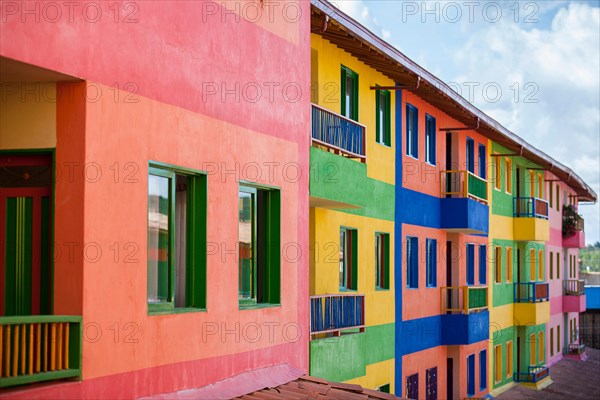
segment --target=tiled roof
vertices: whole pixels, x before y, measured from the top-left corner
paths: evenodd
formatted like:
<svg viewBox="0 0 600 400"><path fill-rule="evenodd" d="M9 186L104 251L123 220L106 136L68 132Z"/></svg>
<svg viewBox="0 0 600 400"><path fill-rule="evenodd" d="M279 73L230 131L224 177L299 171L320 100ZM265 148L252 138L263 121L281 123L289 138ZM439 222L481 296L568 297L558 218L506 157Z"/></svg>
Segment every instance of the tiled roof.
<svg viewBox="0 0 600 400"><path fill-rule="evenodd" d="M249 400L276 400L313 399L317 400L324 399L355 400L380 399L398 399L395 395L362 388L360 385L330 382L324 379L304 375L297 379L281 385L271 388L267 388L238 397L236 399Z"/></svg>

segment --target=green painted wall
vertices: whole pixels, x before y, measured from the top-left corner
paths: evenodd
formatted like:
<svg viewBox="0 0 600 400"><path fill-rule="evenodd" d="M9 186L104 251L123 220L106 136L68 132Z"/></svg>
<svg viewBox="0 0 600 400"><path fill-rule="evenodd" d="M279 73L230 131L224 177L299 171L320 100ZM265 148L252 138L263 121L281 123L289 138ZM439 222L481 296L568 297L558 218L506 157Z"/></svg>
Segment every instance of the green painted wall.
<svg viewBox="0 0 600 400"><path fill-rule="evenodd" d="M492 296L492 306L497 307L511 303L514 301L514 284L516 277L516 264L517 244L513 241L497 239L492 239L492 249L499 245L502 249L501 283L495 283L495 266L494 251L491 252L490 265L492 276L493 287ZM507 270L506 266L507 258L507 253L506 251L509 247L513 249L512 276L512 281L507 284Z"/></svg>
<svg viewBox="0 0 600 400"><path fill-rule="evenodd" d="M492 370L492 378L493 388L497 388L513 381L513 375L511 374L507 376L507 342L512 341L513 345L512 354L513 352L513 372L516 372L517 353L516 350L516 335L517 327L512 326L499 331L493 332L492 337L493 342L491 362ZM498 344L502 346L501 356L502 360L501 369L502 369L501 378L498 382L496 379L496 370L495 349Z"/></svg>
<svg viewBox="0 0 600 400"><path fill-rule="evenodd" d="M310 344L310 374L333 381L341 382L366 375L366 365L377 363L394 358L394 323L367 327L364 333L349 334L331 338L312 340Z"/></svg>
<svg viewBox="0 0 600 400"><path fill-rule="evenodd" d="M316 197L355 205L361 208L341 210L348 213L391 221L394 220L395 191L394 186L368 177L366 164L315 148L311 146L310 153L311 168L310 173L310 195Z"/></svg>

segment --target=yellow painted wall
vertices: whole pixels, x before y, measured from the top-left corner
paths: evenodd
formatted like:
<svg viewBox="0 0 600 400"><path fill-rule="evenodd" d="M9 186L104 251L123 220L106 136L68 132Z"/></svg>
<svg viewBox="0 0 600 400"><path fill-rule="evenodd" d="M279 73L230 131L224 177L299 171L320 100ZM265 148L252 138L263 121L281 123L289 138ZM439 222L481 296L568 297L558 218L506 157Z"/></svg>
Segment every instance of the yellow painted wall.
<svg viewBox="0 0 600 400"><path fill-rule="evenodd" d="M508 328L514 325L514 304L510 303L502 306L496 307L490 307L490 339L492 339L495 332Z"/></svg>
<svg viewBox="0 0 600 400"><path fill-rule="evenodd" d="M395 112L395 92L390 90L391 110L391 147L376 143L376 91L370 89L371 85L394 86L394 82L383 74L371 68L348 53L316 34L311 34L312 59L312 98L318 105L338 114L341 112L341 64L358 74L359 88L359 118L358 122L366 126L367 144L366 150L367 162L367 176L391 184L395 184ZM313 81L318 78L318 82ZM318 59L314 59L315 55Z"/></svg>
<svg viewBox="0 0 600 400"><path fill-rule="evenodd" d="M493 239L514 240L513 218L499 215L491 214L491 204L490 206L489 236L490 241L490 245ZM490 273L494 272L490 268ZM493 275L491 277L493 280Z"/></svg>
<svg viewBox="0 0 600 400"><path fill-rule="evenodd" d="M514 315L515 325L519 325L523 326L530 325L538 325L546 323L550 320L550 302L546 301L547 302L531 303L514 303Z"/></svg>
<svg viewBox="0 0 600 400"><path fill-rule="evenodd" d="M10 85L0 85L0 150L13 149L56 148L56 86L52 83L25 83L17 87Z"/></svg>
<svg viewBox="0 0 600 400"><path fill-rule="evenodd" d="M386 384L390 384L390 393L394 393L394 373L395 375L394 359L390 359L382 362L366 365L366 375L364 376L347 381L344 383L356 384L369 389L375 389Z"/></svg>
<svg viewBox="0 0 600 400"><path fill-rule="evenodd" d="M339 286L339 249L340 227L346 227L358 230L358 239L357 293L365 294L366 309L365 313L367 326L386 324L394 322L394 289L384 290L375 290L375 232L390 233L390 243L394 243L394 222L349 214L337 211L319 208L313 208L311 212L311 222L314 222L314 242L313 257L311 261L310 271L311 281L311 295L340 293ZM394 270L393 265L394 255L392 245L390 251L390 273L389 282L394 282Z"/></svg>
<svg viewBox="0 0 600 400"><path fill-rule="evenodd" d="M523 241L540 241L544 242L550 240L550 226L548 220L537 218L515 218L513 223L514 225L514 240Z"/></svg>

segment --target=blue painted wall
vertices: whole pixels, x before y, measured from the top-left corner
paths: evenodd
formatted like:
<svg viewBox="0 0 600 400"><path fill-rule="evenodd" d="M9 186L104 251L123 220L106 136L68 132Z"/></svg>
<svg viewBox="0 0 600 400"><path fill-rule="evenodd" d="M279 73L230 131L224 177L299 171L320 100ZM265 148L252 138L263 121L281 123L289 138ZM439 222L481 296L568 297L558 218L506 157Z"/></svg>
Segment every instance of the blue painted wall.
<svg viewBox="0 0 600 400"><path fill-rule="evenodd" d="M595 309L600 309L600 286L585 286L586 304L586 310Z"/></svg>
<svg viewBox="0 0 600 400"><path fill-rule="evenodd" d="M489 207L486 205L471 199L457 198L445 198L441 200L441 225L442 229L467 229L480 234L487 234L489 230Z"/></svg>
<svg viewBox="0 0 600 400"><path fill-rule="evenodd" d="M401 268L402 264L402 221L405 201L400 194L402 193L402 133L402 90L395 91L395 136L396 150L395 177L395 186L396 190L395 203L394 245L394 264L395 294L395 383L395 395L401 397L402 395L402 389L404 386L402 380L402 329L403 325L402 318L402 287L403 289Z"/></svg>
<svg viewBox="0 0 600 400"><path fill-rule="evenodd" d="M484 312L473 313L466 315L461 314L441 315L441 330L442 336L441 341L443 345L461 345L470 344L489 339L489 311L482 311Z"/></svg>

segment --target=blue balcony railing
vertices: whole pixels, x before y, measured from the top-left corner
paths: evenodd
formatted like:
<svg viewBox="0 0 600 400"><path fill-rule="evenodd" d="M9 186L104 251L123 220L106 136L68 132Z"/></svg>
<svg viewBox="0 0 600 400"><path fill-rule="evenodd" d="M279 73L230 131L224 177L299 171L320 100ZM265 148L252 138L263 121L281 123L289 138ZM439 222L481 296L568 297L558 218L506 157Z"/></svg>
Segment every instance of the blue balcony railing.
<svg viewBox="0 0 600 400"><path fill-rule="evenodd" d="M514 199L513 217L522 217L537 218L548 219L548 203L544 200L538 198L532 197L515 197Z"/></svg>
<svg viewBox="0 0 600 400"><path fill-rule="evenodd" d="M527 283L514 283L514 299L515 303L531 303L547 301L549 300L549 283L529 282Z"/></svg>
<svg viewBox="0 0 600 400"><path fill-rule="evenodd" d="M332 295L310 296L311 314L311 334L338 333L343 330L352 329L357 329L364 330L365 323L364 306L364 295L346 294L336 294Z"/></svg>
<svg viewBox="0 0 600 400"><path fill-rule="evenodd" d="M313 104L312 107L312 142L327 148L335 153L351 158L357 158L366 163L366 146L365 137L366 131L365 126L345 117Z"/></svg>
<svg viewBox="0 0 600 400"><path fill-rule="evenodd" d="M514 381L519 382L524 382L535 383L543 379L549 375L549 369L545 366L529 366L527 372L518 372L514 373L513 377Z"/></svg>

